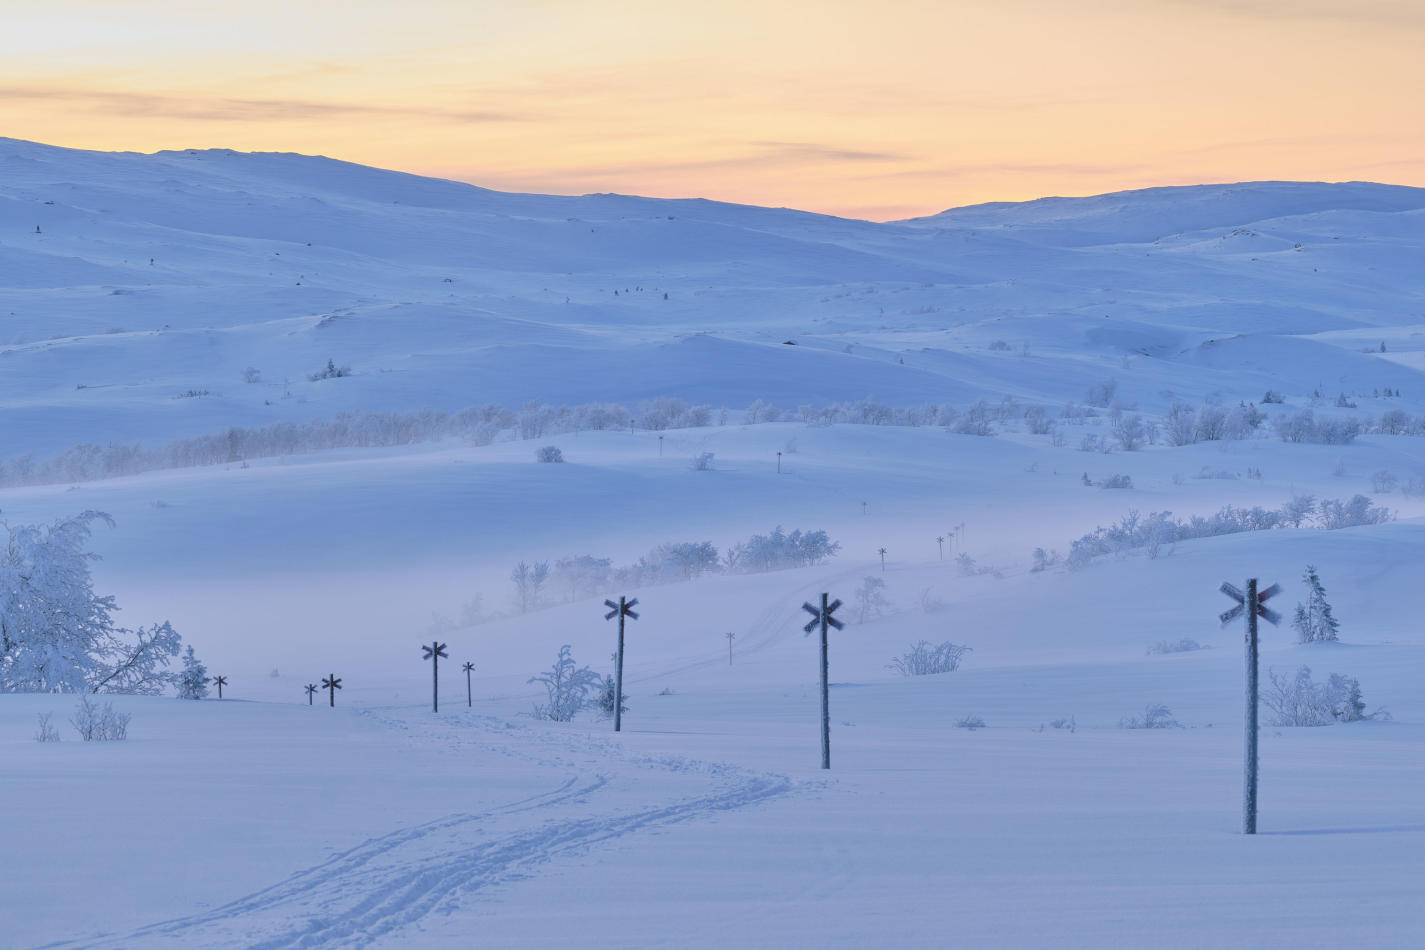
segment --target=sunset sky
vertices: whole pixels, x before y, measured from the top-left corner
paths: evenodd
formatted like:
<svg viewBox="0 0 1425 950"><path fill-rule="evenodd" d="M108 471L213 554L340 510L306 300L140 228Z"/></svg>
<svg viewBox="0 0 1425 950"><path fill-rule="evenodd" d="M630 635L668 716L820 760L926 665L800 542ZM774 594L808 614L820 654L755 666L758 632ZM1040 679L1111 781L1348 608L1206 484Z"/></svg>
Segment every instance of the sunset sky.
<svg viewBox="0 0 1425 950"><path fill-rule="evenodd" d="M177 0L6 0L0 46L0 134L65 146L123 150L208 147L313 153L509 190L555 193L618 192L671 197L697 196L879 219L899 218L981 201L1087 194L1145 186L1254 179L1373 180L1425 186L1425 3L1420 0L1001 0L989 1L698 0L504 0L255 0L221 5Z"/></svg>

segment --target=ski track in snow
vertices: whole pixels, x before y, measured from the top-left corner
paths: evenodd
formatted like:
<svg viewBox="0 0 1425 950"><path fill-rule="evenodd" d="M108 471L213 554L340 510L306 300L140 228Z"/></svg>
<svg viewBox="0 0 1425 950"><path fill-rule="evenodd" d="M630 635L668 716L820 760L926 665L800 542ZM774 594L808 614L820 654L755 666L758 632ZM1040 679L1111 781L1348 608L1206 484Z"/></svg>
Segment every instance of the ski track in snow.
<svg viewBox="0 0 1425 950"><path fill-rule="evenodd" d="M634 765L682 773L703 771L712 777L714 789L708 794L630 810L595 809L592 813L576 814L582 805L608 804L614 780L603 774L571 777L555 789L478 813L450 815L367 840L281 882L208 911L148 925L121 936L109 934L44 944L44 950L169 946L198 947L243 947L252 950L367 946L434 913L449 913L486 888L524 878L537 866L628 835L753 805L787 794L795 784L786 776L752 773L733 767L674 759L632 758ZM586 757L589 736L542 736L559 745L582 741ZM406 723L373 711L367 714L388 726L406 730ZM530 818L509 829L506 819ZM460 746L460 729L446 729ZM612 745L593 744L601 753Z"/></svg>

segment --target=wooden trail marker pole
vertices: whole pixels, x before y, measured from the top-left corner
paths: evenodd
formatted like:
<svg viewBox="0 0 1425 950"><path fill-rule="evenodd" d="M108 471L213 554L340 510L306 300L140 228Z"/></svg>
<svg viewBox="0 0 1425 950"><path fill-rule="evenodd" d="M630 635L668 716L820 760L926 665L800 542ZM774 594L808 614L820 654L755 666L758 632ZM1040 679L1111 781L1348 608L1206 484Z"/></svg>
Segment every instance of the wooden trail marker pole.
<svg viewBox="0 0 1425 950"><path fill-rule="evenodd" d="M332 674L328 677L323 679L320 687L329 691L329 704L334 709L334 698L335 690L342 688L341 679Z"/></svg>
<svg viewBox="0 0 1425 950"><path fill-rule="evenodd" d="M828 661L828 626L841 630L844 626L843 622L835 619L831 614L843 604L839 599L828 604L828 594L821 593L820 609L804 602L803 609L813 615L813 619L804 626L804 633L809 634L819 626L820 630L820 678L822 719L821 744L823 769L830 769L830 747Z"/></svg>
<svg viewBox="0 0 1425 950"><path fill-rule="evenodd" d="M614 712L614 728L616 732L621 731L621 718L625 623L625 617L636 620L640 617L632 608L638 603L637 598L629 599L621 596L617 604L607 599L604 604L612 610L604 616L606 620L618 617L618 636L616 658Z"/></svg>
<svg viewBox="0 0 1425 950"><path fill-rule="evenodd" d="M781 470L782 453L783 452L779 451L776 453L777 457L777 473L780 474Z"/></svg>
<svg viewBox="0 0 1425 950"><path fill-rule="evenodd" d="M471 671L474 669L473 662L468 661L463 664L462 670L466 673L467 681L467 706L469 707L473 705L471 686Z"/></svg>
<svg viewBox="0 0 1425 950"><path fill-rule="evenodd" d="M445 650L447 645L434 640L430 646L422 646L423 654L423 659L430 659L433 663L433 711L438 712L438 658L449 658Z"/></svg>
<svg viewBox="0 0 1425 950"><path fill-rule="evenodd" d="M1221 592L1237 601L1236 605L1218 616L1223 627L1239 616L1246 614L1245 656L1246 674L1246 704L1244 721L1243 835L1256 835L1258 778L1258 702L1259 688L1258 665L1258 616L1263 617L1275 626L1280 624L1281 616L1262 603L1281 592L1280 585L1274 584L1259 593L1256 578L1249 578L1246 583L1246 594L1226 581L1220 587Z"/></svg>
<svg viewBox="0 0 1425 950"><path fill-rule="evenodd" d="M221 701L223 697L222 692L224 686L227 685L227 680L225 676L220 675L212 678L212 682L217 686L218 692L218 697Z"/></svg>
<svg viewBox="0 0 1425 950"><path fill-rule="evenodd" d="M887 549L882 547L877 550L880 557L882 572L885 573L885 560Z"/></svg>
<svg viewBox="0 0 1425 950"><path fill-rule="evenodd" d="M945 537L943 535L935 537L939 548L939 560L943 561L944 555L944 545Z"/></svg>
<svg viewBox="0 0 1425 950"><path fill-rule="evenodd" d="M735 633L730 631L725 634L728 642L729 658L729 665L733 665L733 641L735 638Z"/></svg>
<svg viewBox="0 0 1425 950"><path fill-rule="evenodd" d="M313 705L313 697L319 688L316 684L309 683L304 687L307 693L309 700L309 706Z"/></svg>

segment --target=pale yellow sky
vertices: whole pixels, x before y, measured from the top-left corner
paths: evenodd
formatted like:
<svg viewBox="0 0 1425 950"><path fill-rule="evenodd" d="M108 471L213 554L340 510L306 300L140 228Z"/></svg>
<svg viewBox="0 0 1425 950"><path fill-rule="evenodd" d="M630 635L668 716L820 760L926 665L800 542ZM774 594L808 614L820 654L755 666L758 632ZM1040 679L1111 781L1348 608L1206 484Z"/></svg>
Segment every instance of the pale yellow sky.
<svg viewBox="0 0 1425 950"><path fill-rule="evenodd" d="M993 2L669 0L528 0L495 4L477 0L232 0L222 3L187 0L0 0L0 134L73 147L140 150L205 147L306 152L513 190L558 193L609 191L671 197L697 196L882 219L934 212L954 205L1159 185L1254 179L1369 180L1425 184L1425 0L997 0Z"/></svg>

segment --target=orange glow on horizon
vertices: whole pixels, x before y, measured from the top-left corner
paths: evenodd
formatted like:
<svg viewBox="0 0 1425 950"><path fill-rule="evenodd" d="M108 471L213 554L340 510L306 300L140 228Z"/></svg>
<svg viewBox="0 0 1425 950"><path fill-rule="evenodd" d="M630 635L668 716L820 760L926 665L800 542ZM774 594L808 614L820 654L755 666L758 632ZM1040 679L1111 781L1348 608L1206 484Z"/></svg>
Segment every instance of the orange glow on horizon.
<svg viewBox="0 0 1425 950"><path fill-rule="evenodd" d="M904 0L780 4L542 0L511 5L432 0L361 4L254 0L221 18L173 0L141 0L121 6L90 0L54 0L6 18L10 49L0 64L5 135L79 148L150 151L191 146L314 153L506 190L572 194L609 191L665 197L701 197L878 219L907 217L976 202L1104 192L1147 186L1260 179L1373 180L1425 186L1425 56L1425 6L1410 0L1088 0L1006 0L998 4Z"/></svg>

